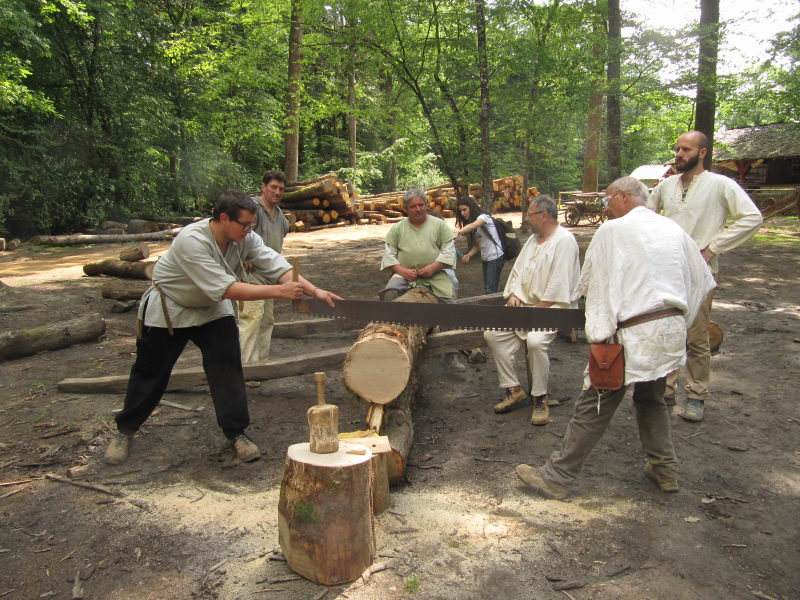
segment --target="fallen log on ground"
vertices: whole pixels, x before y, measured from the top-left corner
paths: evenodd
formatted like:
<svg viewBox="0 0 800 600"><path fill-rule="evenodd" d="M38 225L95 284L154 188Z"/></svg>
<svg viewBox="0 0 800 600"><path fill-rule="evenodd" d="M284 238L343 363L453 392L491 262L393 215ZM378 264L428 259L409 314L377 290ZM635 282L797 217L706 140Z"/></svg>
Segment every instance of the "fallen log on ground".
<svg viewBox="0 0 800 600"><path fill-rule="evenodd" d="M338 348L242 366L245 380L262 381L309 374L314 372L341 369L344 360L351 347L347 346ZM429 335L421 357L425 358L464 348L476 348L484 345L483 331L459 330ZM126 391L129 374L88 378L69 378L57 383L59 391L73 393L122 393ZM187 390L207 383L201 367L174 369L166 390L170 391Z"/></svg>
<svg viewBox="0 0 800 600"><path fill-rule="evenodd" d="M98 314L93 314L66 321L47 325L32 329L11 331L0 334L0 361L35 354L42 351L59 349L79 343L88 342L96 339L105 333L106 325L104 319Z"/></svg>
<svg viewBox="0 0 800 600"><path fill-rule="evenodd" d="M120 300L139 300L147 289L151 286L149 283L132 280L121 280L114 279L105 281L101 289L102 298Z"/></svg>
<svg viewBox="0 0 800 600"><path fill-rule="evenodd" d="M122 249L119 255L120 260L128 262L135 262L147 259L150 255L149 247L145 243Z"/></svg>
<svg viewBox="0 0 800 600"><path fill-rule="evenodd" d="M142 279L151 280L155 261L141 262L127 262L122 260L112 259L107 259L98 262L88 263L83 266L84 273L88 276L98 276L103 275L134 279Z"/></svg>
<svg viewBox="0 0 800 600"><path fill-rule="evenodd" d="M31 241L32 244L44 244L54 246L66 246L86 244L130 242L135 241L169 241L181 230L179 228L158 232L134 234L114 235L89 235L79 234L60 236L35 236Z"/></svg>

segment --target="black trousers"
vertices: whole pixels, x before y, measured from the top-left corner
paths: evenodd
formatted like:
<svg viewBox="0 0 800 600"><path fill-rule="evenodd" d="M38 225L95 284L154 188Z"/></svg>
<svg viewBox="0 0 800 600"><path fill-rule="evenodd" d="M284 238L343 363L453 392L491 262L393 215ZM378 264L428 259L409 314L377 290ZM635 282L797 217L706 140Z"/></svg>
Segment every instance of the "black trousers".
<svg viewBox="0 0 800 600"><path fill-rule="evenodd" d="M234 317L227 316L199 326L173 329L173 335L169 335L167 328L145 327L141 339L137 339L137 356L131 371L123 409L115 418L119 432L131 435L139 429L159 403L168 383L174 365L189 341L193 342L202 350L203 368L207 378L219 425L228 439L232 439L241 434L250 423L241 360L238 330Z"/></svg>

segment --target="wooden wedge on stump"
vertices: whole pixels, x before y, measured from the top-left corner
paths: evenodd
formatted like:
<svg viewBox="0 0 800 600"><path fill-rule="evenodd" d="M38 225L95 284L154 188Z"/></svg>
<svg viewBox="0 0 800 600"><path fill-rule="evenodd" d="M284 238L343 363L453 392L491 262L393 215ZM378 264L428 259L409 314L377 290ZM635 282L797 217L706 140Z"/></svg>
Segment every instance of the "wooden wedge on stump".
<svg viewBox="0 0 800 600"><path fill-rule="evenodd" d="M372 323L364 328L345 359L343 370L344 383L350 390L370 404L366 420L370 428L388 437L392 450L387 467L390 483L398 483L403 479L407 460L413 441L413 427L412 412L419 386L416 370L417 358L426 340L428 328L424 327ZM393 301L398 302L437 303L438 299L425 288L420 287L411 289Z"/></svg>
<svg viewBox="0 0 800 600"><path fill-rule="evenodd" d="M325 454L337 452L339 444L338 431L339 410L337 406L325 403L324 395L325 377L324 372L318 372L314 374L317 393L317 404L308 409L307 416L310 432L310 451L314 453Z"/></svg>

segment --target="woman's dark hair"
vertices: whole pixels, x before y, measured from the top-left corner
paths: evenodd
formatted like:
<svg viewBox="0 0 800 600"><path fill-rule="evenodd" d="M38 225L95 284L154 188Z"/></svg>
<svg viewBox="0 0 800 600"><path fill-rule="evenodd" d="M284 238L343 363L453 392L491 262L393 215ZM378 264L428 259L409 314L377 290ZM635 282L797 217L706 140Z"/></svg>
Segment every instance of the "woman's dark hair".
<svg viewBox="0 0 800 600"><path fill-rule="evenodd" d="M255 207L252 200L244 193L238 190L230 189L220 195L212 210L212 221L219 221L220 215L223 213L227 214L232 220L238 220L241 210L245 210L253 212Z"/></svg>
<svg viewBox="0 0 800 600"><path fill-rule="evenodd" d="M459 228L475 221L480 214L488 214L479 207L475 201L470 198L459 198L456 203L456 223ZM458 208L461 205L469 207L469 218L465 219Z"/></svg>

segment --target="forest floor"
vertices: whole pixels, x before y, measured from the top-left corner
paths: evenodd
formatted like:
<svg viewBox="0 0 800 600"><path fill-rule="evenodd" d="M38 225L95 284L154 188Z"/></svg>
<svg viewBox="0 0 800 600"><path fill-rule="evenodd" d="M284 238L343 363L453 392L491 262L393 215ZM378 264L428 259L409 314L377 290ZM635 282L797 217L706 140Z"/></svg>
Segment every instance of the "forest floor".
<svg viewBox="0 0 800 600"><path fill-rule="evenodd" d="M100 294L101 278L84 278L80 266L92 259L117 256L120 245L51 249L26 248L0 256L0 280L11 288L0 301L0 331L31 327L97 311L105 317L108 331L99 341L0 363L0 598L7 600L45 598L70 599L77 574L87 600L279 599L374 600L390 598L459 599L795 599L800 597L800 532L796 522L800 496L800 412L797 401L800 367L800 226L797 219L773 219L755 240L722 258L722 276L712 315L726 333L723 346L712 358L711 393L704 422L694 425L674 416L673 435L680 463L680 493L664 495L643 474L643 455L630 402L624 403L587 463L574 495L566 502L546 500L523 489L512 468L520 462L539 465L559 446L581 383L587 347L559 339L551 347L551 395L561 401L544 428L529 425L530 406L501 416L491 410L500 395L493 361L470 365L465 375L449 375L438 358L428 359L420 365L422 389L415 412L415 440L405 483L392 490L391 507L374 522L379 558L389 568L349 585L326 588L292 575L278 548L278 494L287 446L308 439L305 413L316 397L312 375L276 380L248 390L252 424L249 432L265 453L260 461L242 465L227 449L205 388L167 394L165 398L196 408L190 412L163 405L141 430L126 464L110 468L100 460L123 396L60 393L55 385L64 378L127 374L135 354L134 313L114 314ZM288 236L284 254L301 257L302 273L316 283L352 299L374 299L386 277L377 270L386 226L359 226ZM328 372L328 400L341 406L340 431L362 429L365 406L342 386L340 370ZM273 358L350 345L354 332L273 341ZM86 482L118 491L118 497L44 478L84 465ZM481 264L459 265L462 297L482 294ZM178 366L199 366L199 351L190 346ZM287 302L278 302L278 320L294 319ZM594 229L579 226L572 231L586 241Z"/></svg>

